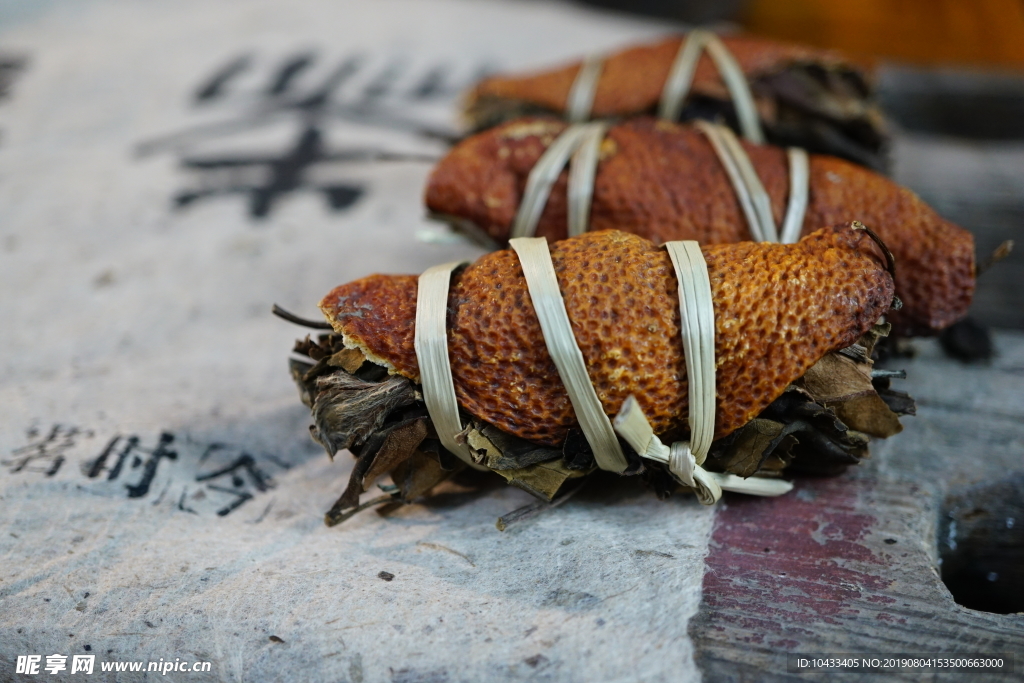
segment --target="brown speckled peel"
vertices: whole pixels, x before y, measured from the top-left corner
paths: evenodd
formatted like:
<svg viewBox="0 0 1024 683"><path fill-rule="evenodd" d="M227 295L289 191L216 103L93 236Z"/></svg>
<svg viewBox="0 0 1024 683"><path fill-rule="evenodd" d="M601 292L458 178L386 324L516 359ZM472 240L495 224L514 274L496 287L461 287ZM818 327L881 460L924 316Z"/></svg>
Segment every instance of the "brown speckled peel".
<svg viewBox="0 0 1024 683"><path fill-rule="evenodd" d="M622 229L658 242L693 238L706 245L750 240L747 223L728 177L705 135L691 127L640 117L611 128L602 146L591 212L591 230ZM897 291L905 306L891 318L896 328L903 334L931 334L951 324L966 314L974 292L974 247L972 234L939 216L914 193L869 170L834 157L810 155L810 194L803 232L856 219L876 230L897 258ZM549 144L567 126L558 120L533 118L516 121L469 138L456 146L431 174L426 192L426 204L432 211L469 220L502 244L506 242L530 171ZM781 225L788 198L788 167L784 149L742 143L771 198L775 222ZM536 234L557 240L566 236L566 175L564 171L552 190Z"/></svg>
<svg viewBox="0 0 1024 683"><path fill-rule="evenodd" d="M675 36L653 44L636 46L605 57L592 111L595 118L636 114L652 110L657 104L683 38ZM827 68L842 68L859 71L849 60L836 52L744 35L733 35L720 37L749 79L780 71L793 63L815 63ZM525 76L496 76L485 79L467 97L467 109L472 110L476 102L488 97L522 101L555 112L564 111L569 92L583 63L579 61L557 69ZM694 94L728 100L728 92L710 58L705 53L698 62L691 89Z"/></svg>
<svg viewBox="0 0 1024 683"><path fill-rule="evenodd" d="M769 142L802 147L814 152L833 154L881 171L887 167L888 136L883 116L873 98L872 67L866 63L859 65L839 53L745 35L719 36L749 84L761 126ZM675 37L602 56L591 117L612 118L657 114L665 83L680 47L681 37ZM581 61L550 71L527 75L498 75L482 81L468 94L464 116L471 130L482 130L525 115L566 116L568 96L581 69ZM706 52L698 61L689 95L684 101L682 118L719 118L732 122L736 114L731 95Z"/></svg>
<svg viewBox="0 0 1024 683"><path fill-rule="evenodd" d="M726 435L753 418L824 354L851 344L888 310L894 288L880 251L864 231L842 226L820 230L795 245L744 243L704 247L715 305L717 378L716 439ZM681 341L676 281L667 252L638 236L606 230L551 244L552 258L573 329L606 414L615 415L628 395L635 393L656 432L671 440L687 433L687 381ZM449 350L457 396L462 409L504 431L544 445L558 445L577 422L541 335L517 257L510 249L489 254L453 276L448 309ZM349 344L359 346L403 376L419 379L413 341L417 278L413 276L374 275L336 288L319 304L327 319Z"/></svg>

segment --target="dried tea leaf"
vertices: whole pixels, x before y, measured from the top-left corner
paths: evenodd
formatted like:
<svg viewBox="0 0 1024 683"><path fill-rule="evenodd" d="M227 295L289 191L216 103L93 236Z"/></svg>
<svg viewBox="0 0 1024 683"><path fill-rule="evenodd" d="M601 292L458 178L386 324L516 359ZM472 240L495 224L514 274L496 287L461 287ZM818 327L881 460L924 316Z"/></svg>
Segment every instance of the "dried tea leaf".
<svg viewBox="0 0 1024 683"><path fill-rule="evenodd" d="M391 477L394 483L398 488L401 499L408 503L426 494L435 486L466 466L459 461L459 466L452 470L443 470L437 459L430 454L417 449L411 456L399 464L391 473Z"/></svg>
<svg viewBox="0 0 1024 683"><path fill-rule="evenodd" d="M553 500L566 481L584 476L591 471L569 470L560 459L554 461L539 463L522 469L504 470L497 470L497 473L506 479L508 483L524 490L548 502Z"/></svg>
<svg viewBox="0 0 1024 683"><path fill-rule="evenodd" d="M555 508L567 501L587 485L585 480L578 485L574 486L563 492L550 502L541 501L528 504L502 516L496 520L496 528L500 531L506 531L510 525L519 523Z"/></svg>
<svg viewBox="0 0 1024 683"><path fill-rule="evenodd" d="M568 469L575 470L591 470L597 466L592 450L581 429L570 429L563 444L562 451L563 462Z"/></svg>
<svg viewBox="0 0 1024 683"><path fill-rule="evenodd" d="M478 424L474 422L467 422L465 428L454 436L456 443L468 445L471 449L471 456L476 463L479 464L489 459L501 458L501 451L486 437L477 428Z"/></svg>
<svg viewBox="0 0 1024 683"><path fill-rule="evenodd" d="M774 452L765 456L757 472L757 477L781 477L785 468L789 466L792 461L792 456L788 453L782 453L783 449L779 448ZM785 447L790 449L798 443L794 437L791 444Z"/></svg>
<svg viewBox="0 0 1024 683"><path fill-rule="evenodd" d="M793 384L803 389L817 402L823 405L852 399L857 397L874 394L875 390L871 382L870 363L858 363L848 357L835 353L830 353L822 358L809 369L801 379Z"/></svg>
<svg viewBox="0 0 1024 683"><path fill-rule="evenodd" d="M371 433L364 444L351 446L351 450L357 459L349 478L345 491L335 504L333 509L343 510L358 506L360 496L364 491L363 482L366 474L371 467L377 455L387 438L390 430L385 429Z"/></svg>
<svg viewBox="0 0 1024 683"><path fill-rule="evenodd" d="M427 435L426 418L418 417L393 424L386 429L372 433L360 450L359 456L350 476L346 490L334 505L331 511L338 513L359 506L359 497L380 475L389 472L398 488L398 495L406 502L421 495L454 472L441 469L438 461L417 448ZM417 461L410 467L404 467L411 459ZM423 458L431 462L424 463Z"/></svg>
<svg viewBox="0 0 1024 683"><path fill-rule="evenodd" d="M332 507L333 511L341 511L359 506L359 497L363 491L363 480L365 474L372 464L376 450L384 438L377 438L375 448L366 450L358 459L352 470L346 489Z"/></svg>
<svg viewBox="0 0 1024 683"><path fill-rule="evenodd" d="M297 340L293 348L293 352L307 356L316 362L329 354L328 350L323 348L307 334L305 338L301 340Z"/></svg>
<svg viewBox="0 0 1024 683"><path fill-rule="evenodd" d="M794 65L769 75L765 80L770 83L779 98L803 111L819 115L835 122L839 122L866 116L870 109L869 101L864 99L866 94L863 89L863 79L852 82L842 77L847 73L826 70L820 67L808 65Z"/></svg>
<svg viewBox="0 0 1024 683"><path fill-rule="evenodd" d="M396 408L414 403L419 397L411 381L397 375L377 383L366 382L343 371L338 371L318 379L316 383L317 392L312 409L314 425L309 428L313 439L323 446L331 457L338 451L366 441L368 437L382 427L387 416Z"/></svg>
<svg viewBox="0 0 1024 683"><path fill-rule="evenodd" d="M296 359L289 359L289 370L291 375L297 386L302 403L312 409L315 388L303 379L306 374L313 366Z"/></svg>
<svg viewBox="0 0 1024 683"><path fill-rule="evenodd" d="M328 362L330 356L326 356L319 359L306 373L302 378L304 382L313 383L320 377L336 371Z"/></svg>
<svg viewBox="0 0 1024 683"><path fill-rule="evenodd" d="M388 377L388 369L373 362L365 362L354 374L354 376L366 382L380 382Z"/></svg>
<svg viewBox="0 0 1024 683"><path fill-rule="evenodd" d="M868 456L867 450L869 439L866 434L848 429L831 414L831 418L843 429L830 430L822 427L828 420L796 420L787 426L798 439L791 451L794 457L793 466L800 465L802 470L807 471L813 467L812 462L822 462L839 465L859 464L860 460Z"/></svg>
<svg viewBox="0 0 1024 683"><path fill-rule="evenodd" d="M791 386L757 418L727 437L715 442L710 453L708 466L742 476L778 476L782 469L791 466L806 471L842 468L867 456L868 438L866 434L850 429L831 409L814 402L805 390L797 386Z"/></svg>
<svg viewBox="0 0 1024 683"><path fill-rule="evenodd" d="M837 416L850 428L874 436L884 438L900 433L903 429L898 416L877 393L873 393L837 403L831 406L835 411Z"/></svg>
<svg viewBox="0 0 1024 683"><path fill-rule="evenodd" d="M680 485L664 464L657 462L653 462L648 464L642 474L642 479L647 486L655 493L659 500L666 500L681 489ZM709 460L704 467L709 467L714 460L715 456L713 452L708 455Z"/></svg>
<svg viewBox="0 0 1024 683"><path fill-rule="evenodd" d="M878 387L876 384L876 390L881 399L883 400L891 411L898 415L916 415L916 401L909 394L884 387Z"/></svg>
<svg viewBox="0 0 1024 683"><path fill-rule="evenodd" d="M796 384L802 388L819 404L833 409L837 417L851 429L879 437L889 437L903 430L898 417L878 394L871 376L872 361L856 362L846 355L831 353L819 360ZM881 334L875 334L880 326L876 326L874 330L863 336L860 345L869 355Z"/></svg>
<svg viewBox="0 0 1024 683"><path fill-rule="evenodd" d="M727 456L723 459L724 471L744 477L749 477L760 471L767 458L778 448L785 452L797 441L790 432L785 432L787 425L777 421L760 418L756 418L739 430L733 440Z"/></svg>
<svg viewBox="0 0 1024 683"><path fill-rule="evenodd" d="M838 353L860 363L870 363L875 355L875 351L880 342L888 338L892 327L889 323L876 323L873 327L861 336L857 342L845 348L839 350Z"/></svg>
<svg viewBox="0 0 1024 683"><path fill-rule="evenodd" d="M858 340L857 344L864 347L869 358L874 355L875 347L882 339L887 338L890 334L892 329L892 325L888 323L877 323Z"/></svg>
<svg viewBox="0 0 1024 683"><path fill-rule="evenodd" d="M467 434L467 442L480 456L479 462L493 470L504 470L521 469L539 463L558 459L562 454L559 450L540 446L510 434L505 433L491 425L485 423L474 421L473 427Z"/></svg>
<svg viewBox="0 0 1024 683"><path fill-rule="evenodd" d="M294 353L309 356L311 346L316 344L312 341L310 335L307 334L305 338L300 340L296 340L292 350Z"/></svg>
<svg viewBox="0 0 1024 683"><path fill-rule="evenodd" d="M340 506L340 499L325 515L325 526L332 527L348 519L357 513L367 508L395 502L396 498L391 495L383 495L363 503L353 508L349 509Z"/></svg>
<svg viewBox="0 0 1024 683"><path fill-rule="evenodd" d="M971 318L964 318L943 331L939 337L940 345L948 355L964 362L972 362L985 361L992 358L994 350L989 330Z"/></svg>
<svg viewBox="0 0 1024 683"><path fill-rule="evenodd" d="M429 431L429 435L421 444L418 450L426 454L432 455L439 464L442 470L452 473L462 469L463 461L443 447L433 430L433 425L428 421L427 425Z"/></svg>
<svg viewBox="0 0 1024 683"><path fill-rule="evenodd" d="M404 421L390 428L370 467L362 479L362 488L365 492L373 482L382 475L392 470L415 452L429 432L426 426L427 418L421 417Z"/></svg>
<svg viewBox="0 0 1024 683"><path fill-rule="evenodd" d="M328 360L328 364L333 367L339 367L349 374L354 374L363 364L366 360L365 355L358 349L352 348L350 349L343 349L330 356Z"/></svg>

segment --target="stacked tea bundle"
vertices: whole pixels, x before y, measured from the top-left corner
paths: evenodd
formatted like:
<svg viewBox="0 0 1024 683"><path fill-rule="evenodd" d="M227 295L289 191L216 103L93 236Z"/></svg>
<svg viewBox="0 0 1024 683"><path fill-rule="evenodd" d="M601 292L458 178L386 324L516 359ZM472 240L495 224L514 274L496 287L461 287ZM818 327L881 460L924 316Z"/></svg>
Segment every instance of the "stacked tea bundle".
<svg viewBox="0 0 1024 683"><path fill-rule="evenodd" d="M900 373L872 368L879 343L894 327L903 334L933 334L963 317L973 294L975 267L971 234L941 218L911 192L853 161L880 168L886 137L864 73L836 54L746 37L728 38L697 32L534 76L486 78L469 93L466 114L474 129L496 124L459 142L432 172L426 191L427 209L456 229L501 248L471 264L444 264L417 276L371 276L336 288L319 303L328 323L292 320L331 331L297 342L291 371L315 420L310 433L332 455L346 448L358 459L347 488L326 518L331 525L370 505L411 502L462 470L489 470L547 502L563 500L597 469L642 478L660 497L688 489L709 505L727 491L780 496L792 487L782 476L789 472L837 473L867 456L869 437L889 437L901 431L899 416L914 413L913 399L889 386ZM361 503L359 497L386 475L383 494ZM846 157L809 154L804 147Z"/></svg>

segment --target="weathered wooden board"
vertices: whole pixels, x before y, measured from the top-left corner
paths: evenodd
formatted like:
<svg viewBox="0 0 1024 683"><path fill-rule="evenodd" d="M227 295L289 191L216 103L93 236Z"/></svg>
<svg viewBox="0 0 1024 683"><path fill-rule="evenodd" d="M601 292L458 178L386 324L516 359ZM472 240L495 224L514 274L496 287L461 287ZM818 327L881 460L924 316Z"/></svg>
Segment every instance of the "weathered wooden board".
<svg viewBox="0 0 1024 683"><path fill-rule="evenodd" d="M790 654L839 654L1010 653L1024 666L1024 614L995 614L968 609L956 603L940 577L940 554L950 552L947 516L957 512L944 506L948 496L1024 474L1024 335L1002 333L996 337L1002 354L989 366L965 366L942 357L934 342L916 342L922 353L913 361L891 362L907 368L906 388L920 400L919 416L904 418L905 432L876 447L872 461L835 479L801 479L793 495L766 500L732 497L718 514L708 556L701 613L690 624L699 664L707 680L831 680L827 673L788 673L787 658ZM890 680L963 680L963 674L888 674ZM1008 552L1024 545L1024 535L1011 522L1002 539ZM1008 600L1021 576L1019 568L1014 575L999 577ZM1020 680L1020 668L1014 675L972 674L971 680ZM877 673L843 673L843 680L880 680ZM999 501L983 500L976 503L982 507Z"/></svg>

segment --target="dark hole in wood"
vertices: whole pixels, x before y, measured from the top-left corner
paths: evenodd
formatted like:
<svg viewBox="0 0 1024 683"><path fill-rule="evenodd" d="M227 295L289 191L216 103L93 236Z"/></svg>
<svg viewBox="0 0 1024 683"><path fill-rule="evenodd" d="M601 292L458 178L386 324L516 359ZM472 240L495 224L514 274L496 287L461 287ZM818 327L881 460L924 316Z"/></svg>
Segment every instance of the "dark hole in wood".
<svg viewBox="0 0 1024 683"><path fill-rule="evenodd" d="M975 486L950 495L945 502L940 520L938 541L942 579L957 603L971 609L1000 614L1024 613L1024 472L1012 473L1001 482Z"/></svg>

